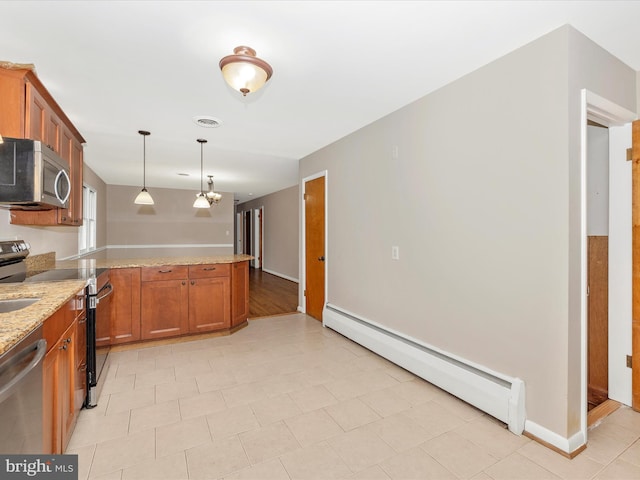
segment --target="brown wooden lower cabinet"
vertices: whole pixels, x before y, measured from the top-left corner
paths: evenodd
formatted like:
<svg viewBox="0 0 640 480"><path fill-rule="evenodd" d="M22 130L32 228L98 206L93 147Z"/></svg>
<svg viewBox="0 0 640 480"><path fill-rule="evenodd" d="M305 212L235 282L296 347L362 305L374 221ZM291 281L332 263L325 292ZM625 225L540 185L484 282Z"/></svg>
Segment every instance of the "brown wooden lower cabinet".
<svg viewBox="0 0 640 480"><path fill-rule="evenodd" d="M118 268L110 269L109 276L114 293L105 299L109 304L109 318L107 322L98 322L96 326L96 345L99 347L139 341L141 337L141 304L140 300L141 290L141 268Z"/></svg>
<svg viewBox="0 0 640 480"><path fill-rule="evenodd" d="M76 345L78 320L70 316L71 308L67 304L44 322L44 335L48 345L48 350L43 362L43 453L59 454L63 453L70 439L77 417L77 412L81 406L76 404L76 386L75 382L77 374ZM66 328L55 341L50 341L62 328Z"/></svg>
<svg viewBox="0 0 640 480"><path fill-rule="evenodd" d="M232 280L232 319L231 326L234 327L239 325L248 320L249 312L249 261L244 261L233 264L231 282Z"/></svg>
<svg viewBox="0 0 640 480"><path fill-rule="evenodd" d="M230 307L230 281L229 277L215 277L213 278L206 278L190 279L189 284L189 302L188 300L189 333L199 333L212 331L230 327L230 320L231 316Z"/></svg>
<svg viewBox="0 0 640 480"><path fill-rule="evenodd" d="M154 267L110 268L110 275L113 292L111 299L111 317L108 327L97 325L97 346L104 346L224 330L245 323L248 317L249 294L248 261L228 264L167 265Z"/></svg>
<svg viewBox="0 0 640 480"><path fill-rule="evenodd" d="M143 281L141 289L141 311L142 339L147 340L181 335L188 331L188 303L189 299L187 281L186 279L168 280Z"/></svg>

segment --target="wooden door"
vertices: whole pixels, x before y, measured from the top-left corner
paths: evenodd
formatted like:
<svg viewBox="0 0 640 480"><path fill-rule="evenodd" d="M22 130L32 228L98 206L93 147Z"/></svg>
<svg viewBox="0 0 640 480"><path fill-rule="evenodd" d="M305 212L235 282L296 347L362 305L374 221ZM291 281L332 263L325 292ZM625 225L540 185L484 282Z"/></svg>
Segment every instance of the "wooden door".
<svg viewBox="0 0 640 480"><path fill-rule="evenodd" d="M634 410L640 411L640 121L633 121L632 128L632 264L632 268L633 272L632 277L632 406Z"/></svg>
<svg viewBox="0 0 640 480"><path fill-rule="evenodd" d="M608 399L608 251L608 236L588 236L588 400L589 408L593 408Z"/></svg>
<svg viewBox="0 0 640 480"><path fill-rule="evenodd" d="M305 285L306 307L306 313L314 318L321 321L325 298L325 176L305 182L304 191L305 223L305 263L306 281Z"/></svg>

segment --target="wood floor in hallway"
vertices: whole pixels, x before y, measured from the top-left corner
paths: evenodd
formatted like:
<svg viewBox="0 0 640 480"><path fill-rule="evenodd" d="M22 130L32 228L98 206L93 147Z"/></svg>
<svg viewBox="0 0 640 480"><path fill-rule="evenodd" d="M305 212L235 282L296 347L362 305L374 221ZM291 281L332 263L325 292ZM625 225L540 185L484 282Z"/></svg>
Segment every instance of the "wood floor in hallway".
<svg viewBox="0 0 640 480"><path fill-rule="evenodd" d="M298 283L283 278L263 271L262 269L250 268L249 281L249 318L257 318L296 312L298 305Z"/></svg>

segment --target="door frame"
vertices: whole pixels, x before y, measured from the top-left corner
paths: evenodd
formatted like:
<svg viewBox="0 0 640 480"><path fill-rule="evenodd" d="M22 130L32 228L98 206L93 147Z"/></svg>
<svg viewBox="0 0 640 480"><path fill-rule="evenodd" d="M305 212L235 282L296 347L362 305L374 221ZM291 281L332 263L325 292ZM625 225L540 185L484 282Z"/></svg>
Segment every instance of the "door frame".
<svg viewBox="0 0 640 480"><path fill-rule="evenodd" d="M243 254L243 229L242 212L236 211L236 227L235 225L236 233L235 231L236 238L235 242L236 246L235 252L238 254Z"/></svg>
<svg viewBox="0 0 640 480"><path fill-rule="evenodd" d="M586 89L581 89L581 131L580 164L580 232L581 237L580 250L581 265L580 270L580 281L581 363L581 410L580 428L585 444L587 440L588 427L587 422L587 415L588 405L587 400L588 378L588 326L587 322L588 308L587 288L588 280L587 215L587 123L589 119L608 127L624 125L631 122L637 118L636 114Z"/></svg>
<svg viewBox="0 0 640 480"><path fill-rule="evenodd" d="M306 183L324 176L325 200L324 208L325 212L325 219L324 232L325 238L324 247L325 245L324 254L325 259L324 264L325 273L324 280L324 290L325 306L328 302L328 265L330 260L328 254L328 203L328 171L324 170L305 177L301 181L300 196L301 228L300 271L300 284L303 287L299 289L299 308L302 313L306 313L306 300L305 296L306 282L306 216L304 198L306 187Z"/></svg>

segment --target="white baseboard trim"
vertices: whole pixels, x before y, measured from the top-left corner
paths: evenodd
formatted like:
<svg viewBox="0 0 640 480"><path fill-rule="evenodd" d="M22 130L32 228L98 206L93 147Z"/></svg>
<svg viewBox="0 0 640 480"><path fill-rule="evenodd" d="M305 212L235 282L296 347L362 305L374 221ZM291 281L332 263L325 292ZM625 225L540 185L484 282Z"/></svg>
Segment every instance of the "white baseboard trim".
<svg viewBox="0 0 640 480"><path fill-rule="evenodd" d="M524 428L525 432L547 443L565 453L570 454L574 452L580 448L587 442L583 432L579 432L568 438L562 436L530 420L525 420L525 424Z"/></svg>
<svg viewBox="0 0 640 480"><path fill-rule="evenodd" d="M481 365L424 343L416 339L367 319L357 316L353 313L331 304L326 304L323 313L323 325L332 329L400 366L485 412L506 423L513 433L520 435L524 429L525 419L525 386L522 380L493 371Z"/></svg>
<svg viewBox="0 0 640 480"><path fill-rule="evenodd" d="M267 273L280 277L287 280L292 281L296 283L299 283L299 279L291 277L287 275L282 274L263 267L262 270Z"/></svg>

